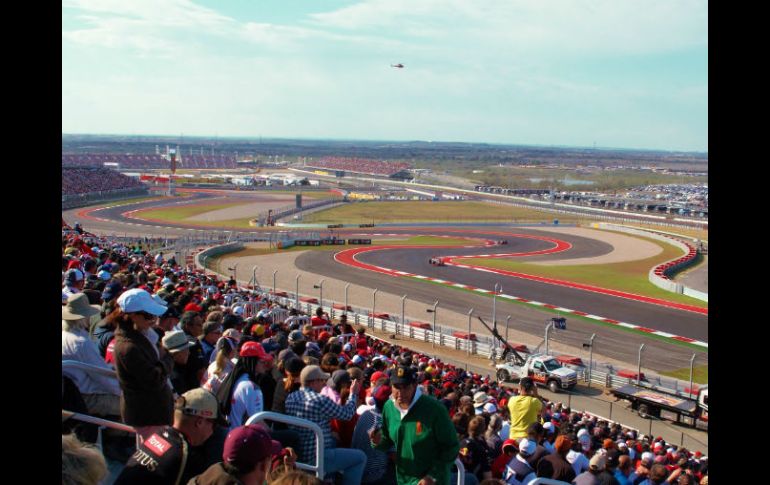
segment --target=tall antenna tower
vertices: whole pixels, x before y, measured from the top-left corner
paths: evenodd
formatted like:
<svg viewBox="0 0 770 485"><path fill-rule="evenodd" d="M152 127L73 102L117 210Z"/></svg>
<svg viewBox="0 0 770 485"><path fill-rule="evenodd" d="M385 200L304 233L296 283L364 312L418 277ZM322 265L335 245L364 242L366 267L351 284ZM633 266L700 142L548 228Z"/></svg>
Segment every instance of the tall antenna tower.
<svg viewBox="0 0 770 485"><path fill-rule="evenodd" d="M172 148L168 153L170 158L170 168L171 172L169 176L168 191L168 196L174 196L174 175L175 177L177 158L176 160L177 150Z"/></svg>

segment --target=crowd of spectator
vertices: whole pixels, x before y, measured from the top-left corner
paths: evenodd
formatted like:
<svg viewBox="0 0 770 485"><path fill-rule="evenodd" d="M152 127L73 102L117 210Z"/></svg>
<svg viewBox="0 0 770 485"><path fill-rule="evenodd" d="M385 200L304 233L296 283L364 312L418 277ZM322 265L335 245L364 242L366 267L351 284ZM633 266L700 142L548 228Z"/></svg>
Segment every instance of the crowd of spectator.
<svg viewBox="0 0 770 485"><path fill-rule="evenodd" d="M411 168L409 164L402 162L389 162L369 159L334 157L325 157L312 162L311 168L315 168L342 171L389 177Z"/></svg>
<svg viewBox="0 0 770 485"><path fill-rule="evenodd" d="M139 180L122 174L114 170L104 167L68 167L62 166L62 195L72 195L111 191L125 189L141 188L145 187Z"/></svg>
<svg viewBox="0 0 770 485"><path fill-rule="evenodd" d="M128 154L106 153L86 153L68 154L62 153L62 166L102 166L106 163L117 163L120 169L169 169L170 161L158 154ZM232 169L237 168L235 156L226 154L191 154L179 156L177 160L177 168L194 169Z"/></svg>
<svg viewBox="0 0 770 485"><path fill-rule="evenodd" d="M312 317L280 305L274 295L241 289L232 278L228 281L177 264L173 256L150 252L141 245L115 242L66 226L62 227L62 360L75 360L116 372L116 380L69 367L63 371L64 408L126 423L137 431L139 445L130 449L104 447L104 455L126 463L116 483L223 484L322 483L296 467L297 462L316 466L316 436L306 428L279 423L245 425L249 416L266 410L311 421L322 429L326 483L383 485L400 484L430 485L456 483L455 458L464 463L466 484L527 484L539 476L577 484L708 484L708 458L698 453L540 397L532 380L524 378L516 390L433 357L367 335L365 327L353 328L344 314L333 320L319 308ZM78 448L63 437L63 477L72 475L64 458ZM75 426L75 432L83 441L93 441L87 427ZM90 476L101 477L105 471L96 463ZM63 432L73 429L73 422L63 422ZM93 452L80 453L93 462ZM86 478L76 483L97 483Z"/></svg>

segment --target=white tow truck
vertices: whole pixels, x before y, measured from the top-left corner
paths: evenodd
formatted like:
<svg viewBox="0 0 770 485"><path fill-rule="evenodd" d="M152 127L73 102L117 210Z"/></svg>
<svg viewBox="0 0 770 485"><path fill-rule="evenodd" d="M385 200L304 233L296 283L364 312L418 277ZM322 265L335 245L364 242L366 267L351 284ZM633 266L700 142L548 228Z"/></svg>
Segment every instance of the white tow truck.
<svg viewBox="0 0 770 485"><path fill-rule="evenodd" d="M518 380L524 377L531 377L535 383L546 387L552 392L556 393L560 390L572 390L577 384L577 373L573 370L562 366L555 357L545 354L532 354L526 358L524 362L519 365L513 360L509 360L502 364L496 365L496 375L499 382L504 382L514 380Z"/></svg>

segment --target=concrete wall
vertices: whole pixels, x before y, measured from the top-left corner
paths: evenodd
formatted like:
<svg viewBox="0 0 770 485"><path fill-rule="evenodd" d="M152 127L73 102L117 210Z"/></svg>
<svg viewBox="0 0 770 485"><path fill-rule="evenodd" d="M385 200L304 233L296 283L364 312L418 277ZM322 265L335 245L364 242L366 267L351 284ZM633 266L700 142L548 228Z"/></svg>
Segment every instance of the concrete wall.
<svg viewBox="0 0 770 485"><path fill-rule="evenodd" d="M648 274L648 278L651 283L658 287L671 292L686 295L704 301L708 302L708 294L687 287L682 284L660 276L660 268L666 266L666 264L651 268ZM686 253L690 252L693 247L679 240L672 237L636 228L608 223L594 223L590 227L627 233L658 240L671 244L681 249ZM666 268L664 272L675 272L693 264L696 258L686 259Z"/></svg>
<svg viewBox="0 0 770 485"><path fill-rule="evenodd" d="M244 249L244 243L236 242L210 247L198 253L195 258L195 266L199 269L205 269L204 262L206 258L212 258L220 255L238 251Z"/></svg>

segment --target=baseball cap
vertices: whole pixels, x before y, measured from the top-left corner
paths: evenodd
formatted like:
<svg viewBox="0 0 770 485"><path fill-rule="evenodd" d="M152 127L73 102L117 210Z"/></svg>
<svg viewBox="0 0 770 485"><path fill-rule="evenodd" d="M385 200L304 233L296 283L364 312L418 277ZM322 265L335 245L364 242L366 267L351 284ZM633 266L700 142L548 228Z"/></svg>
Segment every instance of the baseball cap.
<svg viewBox="0 0 770 485"><path fill-rule="evenodd" d="M303 384L307 383L313 380L328 380L330 376L329 374L322 371L318 365L310 365L303 368L300 374L300 382Z"/></svg>
<svg viewBox="0 0 770 485"><path fill-rule="evenodd" d="M537 443L533 440L526 438L524 438L519 441L519 453L523 456L528 457L532 455L536 451Z"/></svg>
<svg viewBox="0 0 770 485"><path fill-rule="evenodd" d="M655 457L653 453L649 452L646 452L642 453L641 458L642 463L649 467L653 462Z"/></svg>
<svg viewBox="0 0 770 485"><path fill-rule="evenodd" d="M232 313L235 315L242 316L244 312L244 307L242 306L238 306L232 309Z"/></svg>
<svg viewBox="0 0 770 485"><path fill-rule="evenodd" d="M271 361L273 360L273 356L265 351L261 344L253 341L245 342L240 351L240 357L256 357L260 360Z"/></svg>
<svg viewBox="0 0 770 485"><path fill-rule="evenodd" d="M391 387L385 384L383 384L376 387L372 390L372 396L375 400L379 401L383 401L387 400L390 396L392 391Z"/></svg>
<svg viewBox="0 0 770 485"><path fill-rule="evenodd" d="M365 359L359 355L355 355L351 360L352 363L356 365L363 363Z"/></svg>
<svg viewBox="0 0 770 485"><path fill-rule="evenodd" d="M497 408L494 403L490 402L487 402L487 403L483 405L483 411L492 414L497 412Z"/></svg>
<svg viewBox="0 0 770 485"><path fill-rule="evenodd" d="M502 450L505 451L506 447L511 447L515 450L514 451L518 450L518 445L516 440L514 439L508 439L503 442L502 446Z"/></svg>
<svg viewBox="0 0 770 485"><path fill-rule="evenodd" d="M210 419L217 419L219 416L217 399L212 393L202 388L196 388L184 393L175 403L175 408L184 414L189 416L193 416Z"/></svg>
<svg viewBox="0 0 770 485"><path fill-rule="evenodd" d="M103 280L110 280L112 276L110 272L103 270L102 270L97 273L97 277Z"/></svg>
<svg viewBox="0 0 770 485"><path fill-rule="evenodd" d="M594 470L600 471L605 469L606 463L606 458L604 454L596 453L591 459L589 463L589 469Z"/></svg>
<svg viewBox="0 0 770 485"><path fill-rule="evenodd" d="M171 353L178 353L195 345L195 342L188 341L186 334L180 330L178 331L174 331L166 332L162 340L163 346Z"/></svg>
<svg viewBox="0 0 770 485"><path fill-rule="evenodd" d="M395 370L391 376L391 384L394 385L410 384L416 382L416 376L415 369L411 367L407 366L399 366Z"/></svg>
<svg viewBox="0 0 770 485"><path fill-rule="evenodd" d="M554 447L557 452L566 452L570 450L572 445L572 441L565 435L561 435L556 438L554 443Z"/></svg>
<svg viewBox="0 0 770 485"><path fill-rule="evenodd" d="M84 280L84 276L83 272L78 269L68 269L65 273L65 281L69 283L73 283Z"/></svg>
<svg viewBox="0 0 770 485"><path fill-rule="evenodd" d="M127 291L123 293L118 297L117 302L118 306L126 313L145 312L158 316L162 315L166 312L167 308L155 302L147 291L136 288Z"/></svg>
<svg viewBox="0 0 770 485"><path fill-rule="evenodd" d="M376 371L371 375L370 379L370 383L373 385L380 379L384 378L386 379L389 377L384 372L380 371Z"/></svg>
<svg viewBox="0 0 770 485"><path fill-rule="evenodd" d="M290 343L293 342L300 342L305 341L307 340L303 334L299 331L294 331L289 334L289 335L288 339Z"/></svg>
<svg viewBox="0 0 770 485"><path fill-rule="evenodd" d="M341 384L353 382L350 376L346 370L339 369L334 371L330 377L327 382L327 386L332 387L340 386Z"/></svg>
<svg viewBox="0 0 770 485"><path fill-rule="evenodd" d="M613 468L618 466L619 462L620 452L616 449L609 449L605 455L606 457L606 465Z"/></svg>
<svg viewBox="0 0 770 485"><path fill-rule="evenodd" d="M282 448L280 443L272 439L270 435L265 428L260 425L247 425L235 428L229 432L225 440L222 457L223 461L237 468L242 471L252 470L256 465L268 458L279 453Z"/></svg>
<svg viewBox="0 0 770 485"><path fill-rule="evenodd" d="M555 427L553 423L551 422L547 422L543 424L543 428L546 432L548 434L553 434Z"/></svg>

